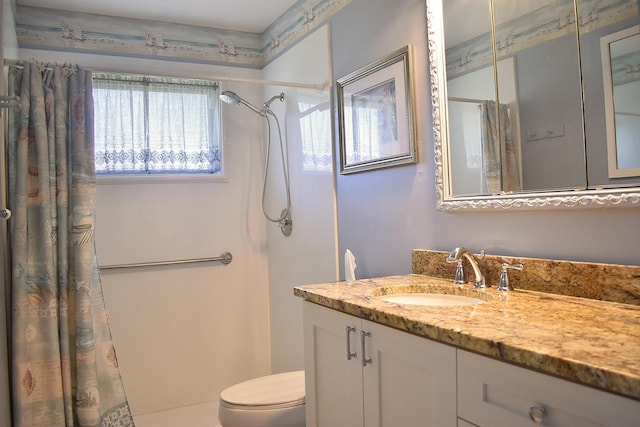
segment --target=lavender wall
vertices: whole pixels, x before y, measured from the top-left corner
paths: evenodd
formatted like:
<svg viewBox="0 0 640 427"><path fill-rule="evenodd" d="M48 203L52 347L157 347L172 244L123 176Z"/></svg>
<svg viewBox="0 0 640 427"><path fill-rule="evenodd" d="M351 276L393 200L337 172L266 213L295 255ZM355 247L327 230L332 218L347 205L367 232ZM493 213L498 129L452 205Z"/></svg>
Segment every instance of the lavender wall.
<svg viewBox="0 0 640 427"><path fill-rule="evenodd" d="M337 177L339 248L340 255L348 248L355 254L358 266L356 273L359 278L411 272L410 251L414 248L445 250L461 245L476 251L483 249L492 254L513 255L584 261L640 265L640 208L624 208L519 212L511 211L475 213L437 213L434 183L433 144L428 80L425 9L425 0L400 0L393 2L382 0L356 0L332 19L332 54L334 78L339 78L406 44L414 45L419 157L419 164Z"/></svg>

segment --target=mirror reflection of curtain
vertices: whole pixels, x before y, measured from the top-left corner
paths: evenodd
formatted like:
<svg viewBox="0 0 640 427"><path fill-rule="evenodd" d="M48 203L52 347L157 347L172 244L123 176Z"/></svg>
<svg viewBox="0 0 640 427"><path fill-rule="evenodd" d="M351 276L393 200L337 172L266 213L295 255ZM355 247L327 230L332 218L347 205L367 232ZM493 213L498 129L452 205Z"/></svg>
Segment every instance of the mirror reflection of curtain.
<svg viewBox="0 0 640 427"><path fill-rule="evenodd" d="M519 156L518 149L513 139L509 114L509 107L504 104L498 104L494 101L484 101L481 107L482 121L483 171L483 192L492 194L496 193L521 190L522 186L520 179L519 164L518 160Z"/></svg>

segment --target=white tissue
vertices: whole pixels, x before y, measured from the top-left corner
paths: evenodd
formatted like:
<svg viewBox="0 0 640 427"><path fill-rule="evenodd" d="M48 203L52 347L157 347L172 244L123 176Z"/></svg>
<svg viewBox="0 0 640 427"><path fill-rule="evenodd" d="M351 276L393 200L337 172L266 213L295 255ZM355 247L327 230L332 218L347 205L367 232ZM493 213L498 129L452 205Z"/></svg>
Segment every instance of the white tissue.
<svg viewBox="0 0 640 427"><path fill-rule="evenodd" d="M345 280L350 281L356 280L355 271L357 265L355 261L355 257L348 248L345 253L345 258L344 262L345 268Z"/></svg>

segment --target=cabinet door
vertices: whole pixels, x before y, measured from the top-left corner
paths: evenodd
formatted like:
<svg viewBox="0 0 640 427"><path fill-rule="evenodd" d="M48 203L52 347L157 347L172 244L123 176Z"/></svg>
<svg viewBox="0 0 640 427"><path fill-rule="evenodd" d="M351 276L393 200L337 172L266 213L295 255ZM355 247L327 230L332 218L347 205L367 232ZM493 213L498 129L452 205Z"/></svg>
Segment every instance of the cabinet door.
<svg viewBox="0 0 640 427"><path fill-rule="evenodd" d="M357 427L363 425L363 407L362 370L358 345L361 320L357 318L304 301L303 308L306 386L306 427ZM355 328L349 334L351 351L358 353L351 360L347 360L347 327Z"/></svg>
<svg viewBox="0 0 640 427"><path fill-rule="evenodd" d="M569 426L583 427L596 426L609 426L614 427L637 426L640 419L640 402L608 393L464 351L458 349L458 412L460 417L480 426L507 425L511 427L528 426L539 424L558 427ZM531 415L529 411L533 405L534 411Z"/></svg>
<svg viewBox="0 0 640 427"><path fill-rule="evenodd" d="M365 356L371 358L371 362L363 367L364 411L365 426L402 427L436 426L443 427L457 425L456 404L456 352L455 348L397 330L367 321L362 321L363 332L371 332L365 339Z"/></svg>

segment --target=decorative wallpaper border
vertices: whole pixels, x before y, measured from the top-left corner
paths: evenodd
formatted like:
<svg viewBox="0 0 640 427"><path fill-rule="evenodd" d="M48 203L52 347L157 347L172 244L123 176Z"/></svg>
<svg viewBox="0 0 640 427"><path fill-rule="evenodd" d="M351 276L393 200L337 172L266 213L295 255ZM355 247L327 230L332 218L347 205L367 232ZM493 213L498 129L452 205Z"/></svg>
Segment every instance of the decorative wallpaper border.
<svg viewBox="0 0 640 427"><path fill-rule="evenodd" d="M640 51L638 52L634 52L611 59L612 66L613 82L614 86L622 85L628 83L640 80Z"/></svg>
<svg viewBox="0 0 640 427"><path fill-rule="evenodd" d="M559 0L526 15L498 25L496 32L496 46L498 59L528 48L575 32L575 16L573 0ZM589 32L638 15L638 0L580 0L578 21L581 32ZM447 71L447 79L487 66L493 62L491 46L491 34L488 32L461 43L446 50Z"/></svg>
<svg viewBox="0 0 640 427"><path fill-rule="evenodd" d="M351 0L300 0L260 34L205 27L64 11L52 9L18 6L16 17L16 30L20 48L29 48L107 54L147 58L179 60L190 62L207 63L262 68L279 55L351 2Z"/></svg>

